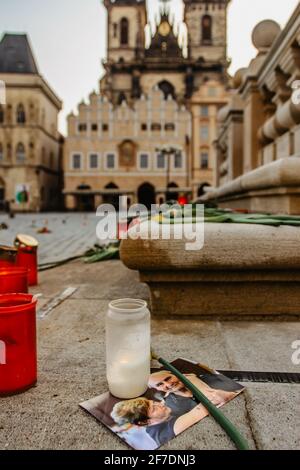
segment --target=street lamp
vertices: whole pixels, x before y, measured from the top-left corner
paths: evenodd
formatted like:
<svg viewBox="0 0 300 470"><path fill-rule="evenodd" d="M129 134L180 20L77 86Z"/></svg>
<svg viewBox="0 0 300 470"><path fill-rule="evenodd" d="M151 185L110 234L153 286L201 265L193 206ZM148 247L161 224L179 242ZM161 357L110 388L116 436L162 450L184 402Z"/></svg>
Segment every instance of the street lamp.
<svg viewBox="0 0 300 470"><path fill-rule="evenodd" d="M166 182L166 198L167 200L167 195L169 191L170 177L170 168L171 170L170 159L171 155L182 154L182 149L180 146L164 145L163 146L156 148L156 151L165 156L167 160Z"/></svg>

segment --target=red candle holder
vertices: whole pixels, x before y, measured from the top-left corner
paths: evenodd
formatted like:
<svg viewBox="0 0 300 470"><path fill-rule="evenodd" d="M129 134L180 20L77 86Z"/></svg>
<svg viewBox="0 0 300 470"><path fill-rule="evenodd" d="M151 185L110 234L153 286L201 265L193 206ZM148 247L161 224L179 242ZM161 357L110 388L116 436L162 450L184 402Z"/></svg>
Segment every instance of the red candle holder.
<svg viewBox="0 0 300 470"><path fill-rule="evenodd" d="M38 257L37 253L38 247L38 242L33 237L21 234L16 237L15 244L18 248L17 259L17 265L28 269L28 282L29 286L34 286L38 284Z"/></svg>
<svg viewBox="0 0 300 470"><path fill-rule="evenodd" d="M33 386L37 380L37 358L36 335L36 300L32 295L24 294L8 294L4 295L0 295L0 395L10 395L24 391Z"/></svg>
<svg viewBox="0 0 300 470"><path fill-rule="evenodd" d="M0 245L0 268L7 267L12 267L16 265L17 249L14 247L7 246L3 245Z"/></svg>
<svg viewBox="0 0 300 470"><path fill-rule="evenodd" d="M0 294L17 293L28 293L28 271L26 268L16 267L11 267L9 266L5 268L0 268Z"/></svg>

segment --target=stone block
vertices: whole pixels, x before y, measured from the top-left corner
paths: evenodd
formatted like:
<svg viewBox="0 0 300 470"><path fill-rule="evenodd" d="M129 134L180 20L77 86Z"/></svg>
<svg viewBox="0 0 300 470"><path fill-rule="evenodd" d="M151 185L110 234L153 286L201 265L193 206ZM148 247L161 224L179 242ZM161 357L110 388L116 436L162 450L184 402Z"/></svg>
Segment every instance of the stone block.
<svg viewBox="0 0 300 470"><path fill-rule="evenodd" d="M300 258L299 254L300 232L299 228L289 227L276 227L242 224L213 224L205 224L205 243L203 249L198 251L186 251L185 244L188 240L141 240L123 240L121 247L121 258L125 265L140 272L140 279L150 287L152 312L156 315L169 315L234 316L243 317L247 316L286 315L300 316Z"/></svg>

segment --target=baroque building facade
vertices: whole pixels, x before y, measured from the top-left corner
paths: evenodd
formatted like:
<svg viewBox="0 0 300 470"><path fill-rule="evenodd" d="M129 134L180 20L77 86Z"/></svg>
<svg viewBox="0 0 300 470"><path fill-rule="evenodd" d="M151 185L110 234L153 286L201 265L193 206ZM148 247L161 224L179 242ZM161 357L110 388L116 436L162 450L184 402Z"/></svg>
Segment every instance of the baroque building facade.
<svg viewBox="0 0 300 470"><path fill-rule="evenodd" d="M2 86L5 86L6 93L2 93L4 99L0 107L0 204L2 208L9 203L12 210L21 211L36 211L57 209L60 202L60 194L62 190L62 139L57 129L57 118L63 104L40 74L29 43L27 36L22 34L5 34L0 43L0 78Z"/></svg>
<svg viewBox="0 0 300 470"><path fill-rule="evenodd" d="M216 118L218 110L227 102L228 74L227 43L227 7L230 0L184 0L184 20L187 31L187 47L182 46L165 1L153 33L149 33L148 13L145 0L103 0L107 11L107 56L103 64L105 72L100 81L100 93L93 92L89 98L89 102L80 104L76 113L68 116L68 133L64 148L64 190L66 207L71 210L92 210L103 201L116 203L118 195L127 195L131 203L138 201L147 205L181 195L190 198L202 194L203 186L214 183L214 146L217 124ZM174 149L166 154L165 148Z"/></svg>

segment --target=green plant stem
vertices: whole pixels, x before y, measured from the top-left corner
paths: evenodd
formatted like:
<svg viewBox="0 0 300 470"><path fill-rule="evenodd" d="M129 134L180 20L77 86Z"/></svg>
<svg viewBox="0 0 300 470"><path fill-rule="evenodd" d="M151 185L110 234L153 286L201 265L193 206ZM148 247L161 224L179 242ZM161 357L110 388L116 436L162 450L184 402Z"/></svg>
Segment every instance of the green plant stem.
<svg viewBox="0 0 300 470"><path fill-rule="evenodd" d="M195 399L204 405L204 406L225 431L235 444L239 450L249 450L248 444L246 440L240 433L230 420L193 384L179 371L167 361L163 359L152 353L153 360L155 359L178 378L193 394Z"/></svg>

